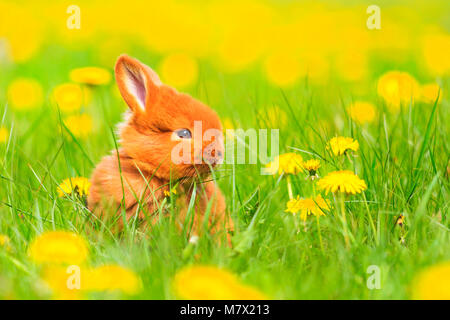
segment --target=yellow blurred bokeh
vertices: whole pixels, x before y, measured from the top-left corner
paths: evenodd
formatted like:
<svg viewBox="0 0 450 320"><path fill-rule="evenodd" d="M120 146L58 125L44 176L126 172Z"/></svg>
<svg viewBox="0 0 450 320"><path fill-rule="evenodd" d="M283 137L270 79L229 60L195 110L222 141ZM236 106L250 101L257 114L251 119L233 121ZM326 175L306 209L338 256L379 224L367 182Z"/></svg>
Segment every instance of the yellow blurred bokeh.
<svg viewBox="0 0 450 320"><path fill-rule="evenodd" d="M378 95L384 99L388 107L389 108L394 111L399 110L401 106L407 106L420 96L420 86L416 79L407 72L393 71L389 71L381 76L378 80L377 89Z"/></svg>
<svg viewBox="0 0 450 320"><path fill-rule="evenodd" d="M41 106L44 99L44 95L43 90L41 84L37 80L30 78L17 78L8 85L7 92L7 97L8 101L14 109L19 110L24 110L24 111L36 108Z"/></svg>
<svg viewBox="0 0 450 320"><path fill-rule="evenodd" d="M52 94L54 101L60 109L64 112L72 112L78 110L90 100L91 93L90 93L89 89L83 87L77 84L71 83L64 83L55 87Z"/></svg>
<svg viewBox="0 0 450 320"><path fill-rule="evenodd" d="M189 86L195 83L197 79L198 75L198 67L197 62L193 58L188 55L184 54L173 54L164 58L160 66L160 74L162 81L170 85L174 86L178 88L184 88Z"/></svg>
<svg viewBox="0 0 450 320"><path fill-rule="evenodd" d="M372 103L364 101L356 101L350 105L347 109L347 111L351 118L355 121L361 124L366 122L370 123L371 122L375 119L377 112L376 108Z"/></svg>
<svg viewBox="0 0 450 320"><path fill-rule="evenodd" d="M197 65L199 61L211 61L218 70L229 73L240 72L260 64L262 73L273 86L290 87L303 77L308 77L313 83L324 84L332 76L337 76L346 81L356 82L373 75L378 66L370 64L374 56L400 65L410 59L413 51L422 72L430 77L448 75L450 71L450 33L440 22L445 20L447 1L438 1L441 11L420 1L411 1L408 6L399 6L395 3L380 5L381 16L380 29L370 29L367 25L370 16L365 5L352 2L292 1L281 3L277 1L238 0L192 1L143 1L131 0L124 6L122 1L114 0L107 2L81 0L77 2L79 17L69 7L66 2L57 0L50 2L28 1L26 6L0 0L0 12L8 12L0 21L0 37L2 44L3 56L16 63L24 63L35 57L49 44L61 46L74 50L94 49L100 65L111 68L118 55L132 50L133 46L137 46L161 57L160 67L174 85L184 87L195 83L197 79ZM179 80L170 75L181 64L186 72ZM70 28L70 21L79 18L79 28ZM425 13L428 19L423 20Z"/></svg>

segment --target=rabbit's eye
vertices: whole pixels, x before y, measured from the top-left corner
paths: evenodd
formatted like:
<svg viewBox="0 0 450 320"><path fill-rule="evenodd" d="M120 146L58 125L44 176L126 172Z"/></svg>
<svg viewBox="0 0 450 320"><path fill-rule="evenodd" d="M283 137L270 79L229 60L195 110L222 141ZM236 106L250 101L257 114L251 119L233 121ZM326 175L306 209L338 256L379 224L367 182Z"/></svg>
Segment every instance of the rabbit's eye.
<svg viewBox="0 0 450 320"><path fill-rule="evenodd" d="M175 133L179 138L184 139L190 139L192 136L190 130L186 129L178 129L180 130L176 130Z"/></svg>

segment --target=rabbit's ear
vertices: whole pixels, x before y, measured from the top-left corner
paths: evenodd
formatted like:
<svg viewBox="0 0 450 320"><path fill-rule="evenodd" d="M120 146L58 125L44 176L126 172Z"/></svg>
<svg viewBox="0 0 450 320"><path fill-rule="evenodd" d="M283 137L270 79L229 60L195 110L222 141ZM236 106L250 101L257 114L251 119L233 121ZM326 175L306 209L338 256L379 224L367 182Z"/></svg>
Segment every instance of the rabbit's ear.
<svg viewBox="0 0 450 320"><path fill-rule="evenodd" d="M121 55L116 62L115 70L116 82L123 98L133 112L144 112L150 107L152 103L157 97L159 88L162 84L157 74L149 67L135 59L132 58L126 55Z"/></svg>

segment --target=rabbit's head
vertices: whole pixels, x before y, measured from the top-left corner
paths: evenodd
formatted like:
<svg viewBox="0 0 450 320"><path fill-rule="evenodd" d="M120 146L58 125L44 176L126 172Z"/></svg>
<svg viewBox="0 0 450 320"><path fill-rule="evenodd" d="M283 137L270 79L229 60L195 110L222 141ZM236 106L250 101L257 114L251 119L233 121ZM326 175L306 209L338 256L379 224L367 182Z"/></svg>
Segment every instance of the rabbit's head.
<svg viewBox="0 0 450 320"><path fill-rule="evenodd" d="M224 154L222 128L218 115L206 105L186 94L180 93L173 88L162 83L156 73L149 67L126 55L120 55L115 67L116 82L123 98L129 107L127 118L120 130L121 142L123 148L127 155L134 160L139 168L155 174L155 176L164 179L190 177L206 174L214 167L222 161Z"/></svg>

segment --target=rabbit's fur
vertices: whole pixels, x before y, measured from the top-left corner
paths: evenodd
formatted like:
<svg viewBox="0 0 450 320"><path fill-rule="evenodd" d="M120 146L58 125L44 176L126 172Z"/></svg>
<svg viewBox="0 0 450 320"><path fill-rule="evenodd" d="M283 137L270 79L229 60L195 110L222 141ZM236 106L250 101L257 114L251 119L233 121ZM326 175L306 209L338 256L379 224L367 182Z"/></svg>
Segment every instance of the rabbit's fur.
<svg viewBox="0 0 450 320"><path fill-rule="evenodd" d="M156 212L159 204L169 191L170 183L180 182L176 195L183 199L179 222L184 223L187 205L191 199L194 179L197 183L196 202L193 230L193 234L198 233L200 224L210 201L209 223L213 225L212 230L232 229L232 223L230 219L225 218L225 200L220 190L211 178L211 169L221 162L224 153L222 129L219 117L212 109L188 95L162 83L156 73L149 67L126 55L121 55L118 60L115 67L116 82L122 96L129 107L127 118L121 126L120 133L121 147L102 159L93 172L91 179L91 187L88 199L88 208L98 216L118 214L125 208L127 219L138 214L140 219L152 221L152 217L159 216ZM191 162L175 164L171 159L172 151L176 146L188 148L191 152ZM176 136L179 129L188 129L192 135L192 139ZM202 132L194 132L194 121L201 121ZM206 142L204 135L209 128L214 134ZM198 151L194 148L196 143Z"/></svg>

